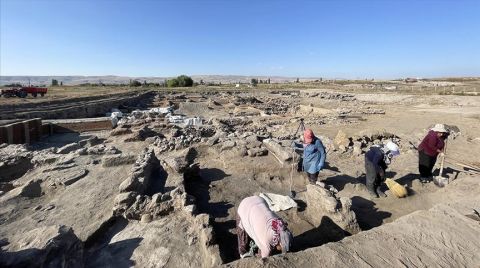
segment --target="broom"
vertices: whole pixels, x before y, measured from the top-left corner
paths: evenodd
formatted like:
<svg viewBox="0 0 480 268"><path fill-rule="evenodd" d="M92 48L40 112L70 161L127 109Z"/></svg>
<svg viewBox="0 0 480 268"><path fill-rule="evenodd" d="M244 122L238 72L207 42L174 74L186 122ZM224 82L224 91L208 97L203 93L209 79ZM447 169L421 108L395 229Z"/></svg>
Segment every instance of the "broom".
<svg viewBox="0 0 480 268"><path fill-rule="evenodd" d="M406 188L395 181L389 178L388 177L385 181L385 183L392 193L399 198L401 198L406 197L408 193Z"/></svg>

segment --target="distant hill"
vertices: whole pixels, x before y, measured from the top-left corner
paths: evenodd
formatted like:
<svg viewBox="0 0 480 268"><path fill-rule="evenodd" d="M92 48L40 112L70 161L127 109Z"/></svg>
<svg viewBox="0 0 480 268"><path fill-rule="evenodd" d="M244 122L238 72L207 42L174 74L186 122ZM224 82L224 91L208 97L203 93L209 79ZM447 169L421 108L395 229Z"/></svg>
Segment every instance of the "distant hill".
<svg viewBox="0 0 480 268"><path fill-rule="evenodd" d="M14 83L38 85L50 85L53 78L66 85L77 85L87 83L121 84L128 84L130 80L137 80L141 82L145 81L155 83L163 82L165 79L169 79L171 77L137 77L115 76L0 76L0 85L10 84ZM249 83L253 77L262 80L266 80L270 78L271 83L275 83L292 82L296 80L296 77L266 76L249 76L227 75L192 75L192 79L198 83L201 79L205 82L222 83ZM320 78L300 78L300 81L307 81L319 79Z"/></svg>

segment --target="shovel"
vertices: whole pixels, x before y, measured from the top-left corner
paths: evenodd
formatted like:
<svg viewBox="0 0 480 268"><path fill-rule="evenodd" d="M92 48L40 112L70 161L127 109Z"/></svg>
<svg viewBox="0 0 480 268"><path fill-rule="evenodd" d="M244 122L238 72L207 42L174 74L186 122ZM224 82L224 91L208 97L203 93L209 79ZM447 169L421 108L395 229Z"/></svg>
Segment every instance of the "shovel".
<svg viewBox="0 0 480 268"><path fill-rule="evenodd" d="M445 143L444 154L442 158L439 172L439 176L436 176L433 180L434 184L440 187L444 187L445 185L449 184L449 178L443 176L444 162L445 162L447 146L447 141L449 140L446 140Z"/></svg>

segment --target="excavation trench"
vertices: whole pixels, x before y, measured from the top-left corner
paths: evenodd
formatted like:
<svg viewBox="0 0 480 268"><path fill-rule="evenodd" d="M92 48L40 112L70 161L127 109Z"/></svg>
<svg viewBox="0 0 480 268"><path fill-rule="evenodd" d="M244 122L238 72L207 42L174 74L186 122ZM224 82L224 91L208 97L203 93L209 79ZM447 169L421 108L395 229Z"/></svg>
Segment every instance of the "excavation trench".
<svg viewBox="0 0 480 268"><path fill-rule="evenodd" d="M222 260L225 264L239 259L236 231L236 209L243 198L260 192L286 195L288 190L289 168L278 169L272 176L263 176L259 174L265 174L265 170L258 170L254 167L249 167L257 173L243 174L234 169L226 170L214 165L209 167L203 164L207 163L214 164L204 155L200 154L197 159L201 163L191 167L184 173L185 187L187 193L195 197L198 213L207 213L211 218L215 237L221 253ZM299 207L276 213L287 222L290 229L294 235L294 244L291 251L301 251L313 247L319 246L329 242L338 241L351 234L336 223L336 218L326 212L316 213L313 209L315 205L309 211L305 186L301 188L295 200Z"/></svg>

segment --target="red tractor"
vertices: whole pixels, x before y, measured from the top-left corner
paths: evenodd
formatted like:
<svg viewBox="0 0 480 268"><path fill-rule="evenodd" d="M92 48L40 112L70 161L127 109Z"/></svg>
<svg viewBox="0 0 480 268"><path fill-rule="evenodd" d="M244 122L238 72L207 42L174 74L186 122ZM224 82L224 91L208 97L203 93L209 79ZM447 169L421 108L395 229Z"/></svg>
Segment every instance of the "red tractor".
<svg viewBox="0 0 480 268"><path fill-rule="evenodd" d="M4 89L1 90L0 95L7 98L10 97L18 97L23 98L27 97L28 94L30 94L34 97L36 97L39 95L43 97L47 92L48 88L47 88L29 86L27 87L16 87L12 88Z"/></svg>

